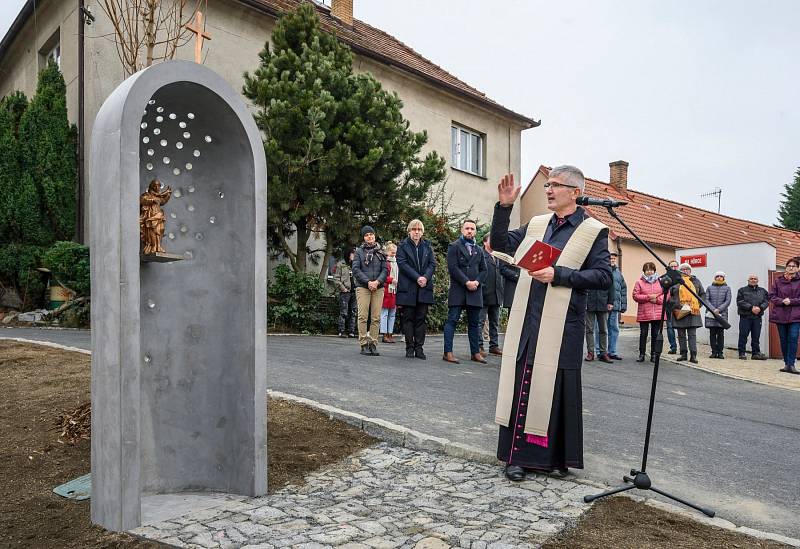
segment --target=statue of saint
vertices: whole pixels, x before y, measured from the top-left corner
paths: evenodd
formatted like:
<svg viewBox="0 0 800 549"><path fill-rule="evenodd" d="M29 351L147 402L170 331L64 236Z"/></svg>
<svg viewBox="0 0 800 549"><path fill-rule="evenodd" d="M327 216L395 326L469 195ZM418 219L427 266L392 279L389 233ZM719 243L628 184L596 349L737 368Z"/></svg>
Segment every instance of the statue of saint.
<svg viewBox="0 0 800 549"><path fill-rule="evenodd" d="M146 255L165 252L161 244L165 228L166 217L161 207L168 202L171 196L172 190L169 186L163 188L159 180L155 179L150 182L147 191L140 196L140 236L142 244L142 253Z"/></svg>

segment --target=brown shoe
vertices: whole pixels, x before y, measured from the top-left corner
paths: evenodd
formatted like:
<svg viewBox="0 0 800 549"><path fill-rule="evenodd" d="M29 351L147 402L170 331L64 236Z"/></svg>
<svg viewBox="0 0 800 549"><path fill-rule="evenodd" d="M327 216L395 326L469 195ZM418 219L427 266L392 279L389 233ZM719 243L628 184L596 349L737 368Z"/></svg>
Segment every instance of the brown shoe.
<svg viewBox="0 0 800 549"><path fill-rule="evenodd" d="M443 354L443 360L447 362L456 364L460 364L460 361L455 357L454 353L450 352L448 352Z"/></svg>
<svg viewBox="0 0 800 549"><path fill-rule="evenodd" d="M498 347L490 347L489 352L489 354L498 356L502 356L503 352L502 353L502 348Z"/></svg>
<svg viewBox="0 0 800 549"><path fill-rule="evenodd" d="M382 343L391 343L390 335L386 334L383 334L381 340Z"/></svg>
<svg viewBox="0 0 800 549"><path fill-rule="evenodd" d="M386 342L392 344L396 343L396 342L393 337L393 334L385 334Z"/></svg>
<svg viewBox="0 0 800 549"><path fill-rule="evenodd" d="M472 355L471 360L478 363L487 364L487 362L483 356L480 352L479 352Z"/></svg>
<svg viewBox="0 0 800 549"><path fill-rule="evenodd" d="M481 347L479 350L479 354L483 357L486 357L488 354L486 350L485 352L485 349Z"/></svg>
<svg viewBox="0 0 800 549"><path fill-rule="evenodd" d="M613 363L613 361L607 353L604 353L599 355L598 360L607 363Z"/></svg>
<svg viewBox="0 0 800 549"><path fill-rule="evenodd" d="M587 354L584 360L587 361L593 361L595 357L593 352L587 352Z"/></svg>

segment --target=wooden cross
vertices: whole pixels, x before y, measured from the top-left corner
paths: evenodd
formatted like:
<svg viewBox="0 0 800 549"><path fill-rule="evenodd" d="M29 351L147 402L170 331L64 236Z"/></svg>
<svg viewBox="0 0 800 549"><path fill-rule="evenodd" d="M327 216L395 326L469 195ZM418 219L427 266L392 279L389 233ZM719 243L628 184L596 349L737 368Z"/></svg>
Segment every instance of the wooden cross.
<svg viewBox="0 0 800 549"><path fill-rule="evenodd" d="M203 16L202 12L198 10L196 13L194 21L194 27L190 24L185 25L186 29L196 34L195 51L195 60L199 65L202 61L202 48L204 39L211 40L211 35L204 31L203 24Z"/></svg>

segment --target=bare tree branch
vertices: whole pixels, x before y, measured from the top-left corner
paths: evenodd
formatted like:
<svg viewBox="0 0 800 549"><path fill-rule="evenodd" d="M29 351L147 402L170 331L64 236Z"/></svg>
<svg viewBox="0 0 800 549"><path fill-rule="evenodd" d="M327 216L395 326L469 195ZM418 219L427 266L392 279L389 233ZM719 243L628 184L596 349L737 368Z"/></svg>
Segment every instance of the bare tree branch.
<svg viewBox="0 0 800 549"><path fill-rule="evenodd" d="M186 27L195 17L198 11L205 11L207 7L207 0L100 0L99 5L111 22L113 29L113 35L118 57L125 71L129 75L160 61L174 58L178 49L192 40L191 32Z"/></svg>

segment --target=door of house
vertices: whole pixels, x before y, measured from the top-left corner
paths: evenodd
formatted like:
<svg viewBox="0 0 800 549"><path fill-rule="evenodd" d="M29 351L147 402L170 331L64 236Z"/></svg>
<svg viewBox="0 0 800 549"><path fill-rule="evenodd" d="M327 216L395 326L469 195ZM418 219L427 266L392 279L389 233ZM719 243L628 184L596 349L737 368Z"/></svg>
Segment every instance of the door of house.
<svg viewBox="0 0 800 549"><path fill-rule="evenodd" d="M770 358L779 359L783 358L780 347L780 341L777 329L775 324L769 322L769 352L768 354ZM782 276L783 273L779 271L774 271L770 270L768 274L768 289L771 293L774 285L774 281L778 276ZM798 358L800 358L800 344L798 347ZM770 303L770 315L773 307Z"/></svg>

